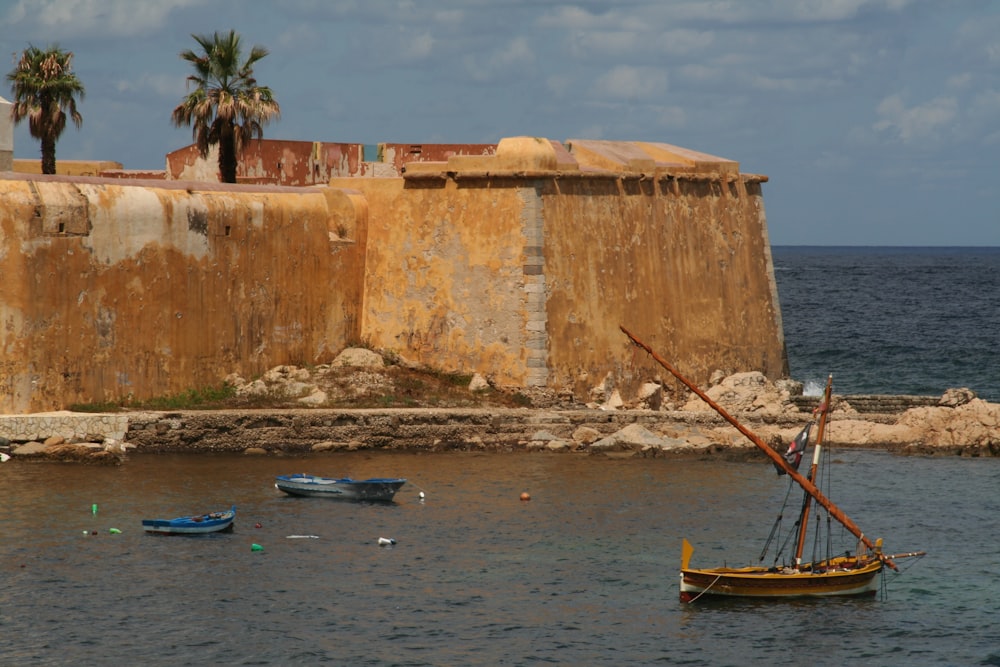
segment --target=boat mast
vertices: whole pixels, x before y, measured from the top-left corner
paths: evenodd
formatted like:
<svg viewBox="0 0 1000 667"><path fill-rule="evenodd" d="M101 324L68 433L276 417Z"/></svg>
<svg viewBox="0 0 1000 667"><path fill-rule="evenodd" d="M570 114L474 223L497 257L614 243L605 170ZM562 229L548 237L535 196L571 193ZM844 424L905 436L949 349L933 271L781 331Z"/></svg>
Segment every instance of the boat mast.
<svg viewBox="0 0 1000 667"><path fill-rule="evenodd" d="M832 516L853 534L883 562L895 570L899 570L892 559L882 553L851 519L831 501L809 480L788 464L786 460L751 431L745 427L699 388L686 378L663 358L624 327L620 325L620 330L636 344L647 352L662 366L697 395L767 455L777 465L781 468L818 503L828 510Z"/></svg>
<svg viewBox="0 0 1000 667"><path fill-rule="evenodd" d="M820 415L812 462L808 477L815 485L826 423L831 404L832 378L832 373L828 378L823 398L819 407ZM797 568L801 563L806 538L808 518L810 513L810 505L811 495L807 495L804 501L799 520L799 527L798 538L794 561Z"/></svg>

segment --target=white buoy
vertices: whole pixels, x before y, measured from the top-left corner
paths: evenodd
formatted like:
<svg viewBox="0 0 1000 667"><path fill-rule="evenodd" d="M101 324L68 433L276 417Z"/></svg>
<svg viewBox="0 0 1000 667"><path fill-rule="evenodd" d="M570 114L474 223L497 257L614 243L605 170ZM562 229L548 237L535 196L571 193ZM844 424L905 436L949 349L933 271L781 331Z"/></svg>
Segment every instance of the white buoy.
<svg viewBox="0 0 1000 667"><path fill-rule="evenodd" d="M378 537L378 544L381 546L390 546L396 544L396 540L391 538Z"/></svg>
<svg viewBox="0 0 1000 667"><path fill-rule="evenodd" d="M422 491L420 491L418 495L418 496L422 501L425 497L425 493Z"/></svg>

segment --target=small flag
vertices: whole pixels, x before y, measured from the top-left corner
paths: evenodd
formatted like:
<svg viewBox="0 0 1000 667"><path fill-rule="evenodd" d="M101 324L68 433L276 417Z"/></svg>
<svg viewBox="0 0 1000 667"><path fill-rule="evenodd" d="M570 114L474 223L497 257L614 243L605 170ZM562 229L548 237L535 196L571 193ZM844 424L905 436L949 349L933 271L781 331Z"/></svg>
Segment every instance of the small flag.
<svg viewBox="0 0 1000 667"><path fill-rule="evenodd" d="M790 444L784 456L787 462L793 469L797 470L801 461L802 456L807 446L813 422L809 422L805 426L793 440ZM779 476L787 473L782 467L776 465Z"/></svg>

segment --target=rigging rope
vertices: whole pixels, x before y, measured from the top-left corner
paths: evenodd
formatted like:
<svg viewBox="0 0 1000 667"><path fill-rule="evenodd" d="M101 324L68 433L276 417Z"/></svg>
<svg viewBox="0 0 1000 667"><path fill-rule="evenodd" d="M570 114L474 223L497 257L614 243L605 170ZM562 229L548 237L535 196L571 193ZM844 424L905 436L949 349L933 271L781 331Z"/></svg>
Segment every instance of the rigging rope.
<svg viewBox="0 0 1000 667"><path fill-rule="evenodd" d="M779 530L783 517L784 511L787 505L789 497L794 484L790 478L788 487L783 502L776 519L762 549L758 562L759 563L763 561L775 537ZM786 536L785 541L775 553L774 565L776 566L779 558L787 545L788 539Z"/></svg>

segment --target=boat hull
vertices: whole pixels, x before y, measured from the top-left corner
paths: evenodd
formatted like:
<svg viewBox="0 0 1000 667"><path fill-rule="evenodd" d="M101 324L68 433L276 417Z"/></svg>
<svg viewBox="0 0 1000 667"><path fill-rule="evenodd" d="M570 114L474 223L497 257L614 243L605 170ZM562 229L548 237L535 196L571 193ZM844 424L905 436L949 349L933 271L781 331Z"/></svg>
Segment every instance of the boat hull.
<svg viewBox="0 0 1000 667"><path fill-rule="evenodd" d="M820 571L813 572L806 570L795 572L756 567L738 568L682 569L680 573L680 599L684 602L691 602L704 596L717 597L744 597L777 599L811 597L849 597L872 596L876 593L878 585L877 576L883 568L882 562L876 559L859 564L852 559L835 559L834 563Z"/></svg>
<svg viewBox="0 0 1000 667"><path fill-rule="evenodd" d="M320 497L362 501L391 501L398 490L407 482L403 478L375 478L364 480L355 480L348 478L331 478L302 474L276 476L275 486L284 493L295 496Z"/></svg>
<svg viewBox="0 0 1000 667"><path fill-rule="evenodd" d="M148 519L142 520L143 529L148 533L170 535L196 535L232 531L236 513L235 507L230 510L195 516L183 517L172 519Z"/></svg>

